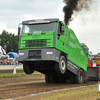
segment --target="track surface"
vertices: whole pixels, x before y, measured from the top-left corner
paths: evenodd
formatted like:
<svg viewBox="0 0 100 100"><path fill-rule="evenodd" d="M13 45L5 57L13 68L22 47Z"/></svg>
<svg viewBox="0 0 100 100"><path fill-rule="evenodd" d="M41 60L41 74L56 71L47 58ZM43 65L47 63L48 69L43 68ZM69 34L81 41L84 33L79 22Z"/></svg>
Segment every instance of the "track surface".
<svg viewBox="0 0 100 100"><path fill-rule="evenodd" d="M53 90L63 89L66 88L70 88L74 87L83 86L97 84L97 81L87 81L83 84L76 84L62 83L58 83L52 84L54 83L48 83L50 84L45 83L44 76L45 75L39 74L35 75L25 75L18 77L20 76L12 77L4 77L0 78L0 99L8 99L17 97L26 96L31 95L29 94L34 94L38 93L45 92Z"/></svg>

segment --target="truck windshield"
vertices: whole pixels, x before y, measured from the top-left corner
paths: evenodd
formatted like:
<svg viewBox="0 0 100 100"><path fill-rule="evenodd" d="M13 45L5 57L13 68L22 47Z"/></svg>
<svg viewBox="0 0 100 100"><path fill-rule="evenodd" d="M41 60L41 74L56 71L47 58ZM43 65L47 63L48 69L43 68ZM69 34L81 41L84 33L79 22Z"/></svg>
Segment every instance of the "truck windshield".
<svg viewBox="0 0 100 100"><path fill-rule="evenodd" d="M57 23L55 22L51 23L47 23L43 24L45 23L41 24L37 24L27 25L23 25L22 30L22 34L27 33L35 33L48 32L55 32L56 31Z"/></svg>

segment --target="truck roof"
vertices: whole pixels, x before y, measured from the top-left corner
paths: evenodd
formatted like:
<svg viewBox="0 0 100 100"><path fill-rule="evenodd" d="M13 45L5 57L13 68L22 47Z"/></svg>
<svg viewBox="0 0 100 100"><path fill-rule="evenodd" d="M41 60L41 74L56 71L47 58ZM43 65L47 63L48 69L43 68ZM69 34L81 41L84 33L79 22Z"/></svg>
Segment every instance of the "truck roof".
<svg viewBox="0 0 100 100"><path fill-rule="evenodd" d="M43 23L47 23L56 22L60 20L57 18L53 19L40 19L32 20L22 21L22 24L34 24Z"/></svg>

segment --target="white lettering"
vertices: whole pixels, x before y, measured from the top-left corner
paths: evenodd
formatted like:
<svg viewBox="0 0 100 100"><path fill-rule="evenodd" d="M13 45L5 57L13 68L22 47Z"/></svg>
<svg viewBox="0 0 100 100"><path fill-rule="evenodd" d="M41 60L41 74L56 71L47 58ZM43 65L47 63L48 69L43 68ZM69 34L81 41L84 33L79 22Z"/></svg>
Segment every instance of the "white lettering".
<svg viewBox="0 0 100 100"><path fill-rule="evenodd" d="M29 24L40 23L47 23L51 22L47 20L46 22L43 18L42 20L37 20L30 22L29 23Z"/></svg>
<svg viewBox="0 0 100 100"><path fill-rule="evenodd" d="M24 53L19 53L19 55L24 55Z"/></svg>
<svg viewBox="0 0 100 100"><path fill-rule="evenodd" d="M47 54L53 54L53 52L47 52Z"/></svg>

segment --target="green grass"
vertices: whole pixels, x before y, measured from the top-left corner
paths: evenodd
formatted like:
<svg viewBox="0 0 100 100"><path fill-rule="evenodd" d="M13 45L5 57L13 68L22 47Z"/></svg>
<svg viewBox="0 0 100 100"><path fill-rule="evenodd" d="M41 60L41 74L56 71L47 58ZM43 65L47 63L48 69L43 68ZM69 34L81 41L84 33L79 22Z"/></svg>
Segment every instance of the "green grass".
<svg viewBox="0 0 100 100"><path fill-rule="evenodd" d="M5 74L0 74L0 77L4 77L11 76L16 76L27 75L24 73L15 73L17 74L9 73L3 73ZM39 74L39 72L34 72L33 75L35 74Z"/></svg>

